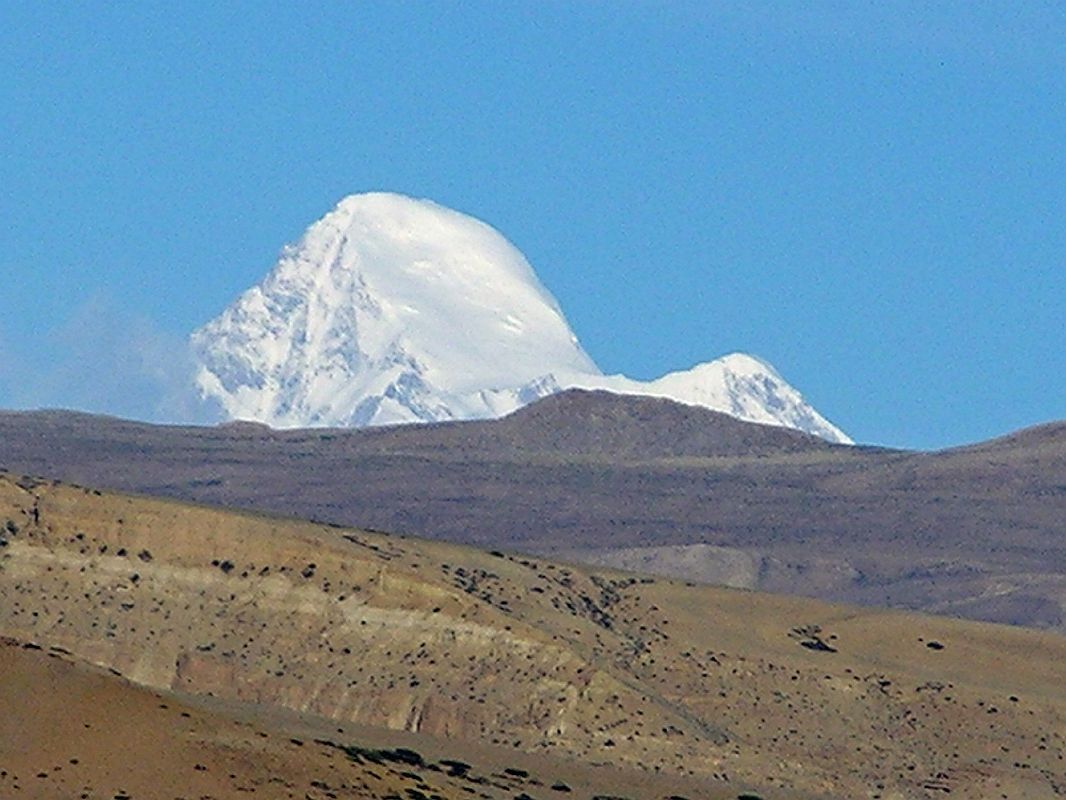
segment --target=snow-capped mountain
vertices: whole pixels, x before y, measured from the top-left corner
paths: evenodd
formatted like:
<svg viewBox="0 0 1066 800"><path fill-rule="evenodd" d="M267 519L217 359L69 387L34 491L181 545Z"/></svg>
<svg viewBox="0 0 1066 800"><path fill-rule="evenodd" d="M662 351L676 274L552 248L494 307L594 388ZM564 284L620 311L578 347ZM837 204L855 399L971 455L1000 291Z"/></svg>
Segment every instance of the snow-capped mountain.
<svg viewBox="0 0 1066 800"><path fill-rule="evenodd" d="M520 252L487 224L433 203L390 193L351 195L309 229L297 244L285 248L277 264L261 284L248 290L220 315L191 335L198 366L196 383L203 398L218 403L227 418L256 420L276 426L359 426L500 416L547 395L568 387L601 388L622 393L655 395L719 410L747 420L798 428L834 441L851 441L815 411L768 365L750 356L736 354L649 382L602 374L581 347L557 304Z"/></svg>
<svg viewBox="0 0 1066 800"><path fill-rule="evenodd" d="M248 290L223 314L194 333L191 340L200 365L196 381L205 396L216 399L230 418L254 419L278 426L331 425L354 426L500 415L559 388L549 377L554 373L594 374L597 368L581 348L556 303L519 252L486 224L431 203L389 194L370 194L348 197L307 231L299 243L287 248L263 283Z"/></svg>
<svg viewBox="0 0 1066 800"><path fill-rule="evenodd" d="M599 376L587 383L576 380L571 385L589 388L602 388L622 394L635 394L666 398L691 405L708 407L748 421L794 428L814 434L832 442L851 443L851 439L804 401L803 396L780 376L774 368L764 361L748 354L734 353L695 366L687 370L670 373L652 381L636 381L619 375Z"/></svg>

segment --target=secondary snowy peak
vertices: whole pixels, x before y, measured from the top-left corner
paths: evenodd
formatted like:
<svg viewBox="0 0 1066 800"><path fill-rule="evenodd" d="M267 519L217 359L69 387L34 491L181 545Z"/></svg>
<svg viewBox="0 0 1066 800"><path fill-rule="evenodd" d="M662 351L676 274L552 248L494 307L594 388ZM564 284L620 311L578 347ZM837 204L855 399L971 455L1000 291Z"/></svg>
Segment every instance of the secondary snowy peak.
<svg viewBox="0 0 1066 800"><path fill-rule="evenodd" d="M851 443L850 438L811 407L799 392L785 381L772 366L753 356L741 353L734 353L683 371L673 372L655 380L645 382L633 380L620 375L604 376L586 381L577 380L572 385L584 388L602 388L622 394L645 395L670 399L683 403L717 410L747 421L793 428L813 434L832 442Z"/></svg>
<svg viewBox="0 0 1066 800"><path fill-rule="evenodd" d="M355 426L497 417L567 387L598 388L620 393L659 396L728 413L745 420L797 428L840 443L851 441L817 412L767 364L738 353L648 382L603 374L583 351L556 302L520 252L487 224L433 203L393 194L374 193L347 197L288 248L261 284L248 290L218 317L193 333L192 344L198 361L197 384L202 397L219 405L225 418L255 420L277 426Z"/></svg>
<svg viewBox="0 0 1066 800"><path fill-rule="evenodd" d="M246 292L223 314L194 333L192 341L200 363L197 381L202 394L219 402L228 417L259 420L274 425L359 425L489 416L505 413L556 388L547 376L554 371L594 373L597 369L578 344L554 298L544 288L523 256L492 228L472 218L429 202L391 194L377 193L349 196L284 252L264 282Z"/></svg>

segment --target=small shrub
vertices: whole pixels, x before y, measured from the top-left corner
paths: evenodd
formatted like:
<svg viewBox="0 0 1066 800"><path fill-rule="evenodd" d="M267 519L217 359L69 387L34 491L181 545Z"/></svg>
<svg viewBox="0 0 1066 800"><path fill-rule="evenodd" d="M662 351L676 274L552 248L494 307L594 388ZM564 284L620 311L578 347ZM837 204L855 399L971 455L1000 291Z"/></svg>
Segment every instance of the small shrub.
<svg viewBox="0 0 1066 800"><path fill-rule="evenodd" d="M471 769L471 765L460 761L449 759L444 759L439 762L447 771L450 777L465 777Z"/></svg>
<svg viewBox="0 0 1066 800"><path fill-rule="evenodd" d="M405 748L397 748L392 750L364 748L356 745L338 746L354 761L358 763L363 759L380 765L386 762L401 763L411 766L424 767L425 762L422 756L416 751Z"/></svg>
<svg viewBox="0 0 1066 800"><path fill-rule="evenodd" d="M405 748L397 748L390 751L382 751L383 756L388 760L406 764L413 766L424 766L425 762L422 756L416 751Z"/></svg>

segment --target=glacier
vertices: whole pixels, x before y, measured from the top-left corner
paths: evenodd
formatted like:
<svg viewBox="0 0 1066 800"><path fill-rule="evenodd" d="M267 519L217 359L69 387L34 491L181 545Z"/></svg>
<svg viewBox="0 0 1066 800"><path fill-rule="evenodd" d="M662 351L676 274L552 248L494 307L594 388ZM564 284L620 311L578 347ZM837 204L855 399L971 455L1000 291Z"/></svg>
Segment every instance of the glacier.
<svg viewBox="0 0 1066 800"><path fill-rule="evenodd" d="M193 332L190 339L196 362L195 386L203 399L219 406L227 419L254 420L278 427L339 426L348 427L500 417L540 398L568 388L602 389L624 394L650 395L718 410L748 421L796 428L842 444L852 440L810 406L769 364L739 352L646 382L602 373L582 348L560 308L523 255L490 225L427 200L380 192L348 196L281 253L277 263L261 283L250 288L217 317Z"/></svg>

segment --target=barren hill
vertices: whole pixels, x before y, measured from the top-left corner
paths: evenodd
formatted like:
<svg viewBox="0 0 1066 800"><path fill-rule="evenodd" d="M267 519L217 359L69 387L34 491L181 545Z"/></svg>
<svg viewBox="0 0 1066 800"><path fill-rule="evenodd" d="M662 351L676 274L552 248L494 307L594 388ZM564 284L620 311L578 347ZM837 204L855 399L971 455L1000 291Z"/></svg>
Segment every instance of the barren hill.
<svg viewBox="0 0 1066 800"><path fill-rule="evenodd" d="M780 455L784 453L844 451L848 448L790 428L755 424L718 412L665 399L617 395L604 391L571 390L550 396L499 420L448 424L421 427L407 426L366 433L366 438L378 447L421 453L445 451L490 458L517 458L533 456L622 461L670 458Z"/></svg>
<svg viewBox="0 0 1066 800"><path fill-rule="evenodd" d="M345 758L342 750L285 736L281 731L214 712L175 697L136 687L102 669L90 669L59 650L44 651L35 644L0 639L0 796L7 798L152 798L209 797L326 798L326 791L343 792L344 797L380 797L413 784L392 767L375 772Z"/></svg>
<svg viewBox="0 0 1066 800"><path fill-rule="evenodd" d="M245 423L205 429L166 427L60 412L0 414L0 465L14 471L121 489L634 569L708 582L1066 631L1066 426L1045 426L980 445L930 454L834 446L794 431L745 423L713 412L660 400L566 391L501 420L358 431L321 429L280 431Z"/></svg>
<svg viewBox="0 0 1066 800"><path fill-rule="evenodd" d="M438 740L422 735L368 728L281 710L143 688L103 668L93 667L60 650L0 637L0 797L51 800L61 798L151 800L263 798L270 800L380 800L390 797L501 800L532 792L552 798L632 795L657 799L695 790L713 800L736 797L728 787L626 770L609 770L545 756L532 756L504 748Z"/></svg>
<svg viewBox="0 0 1066 800"><path fill-rule="evenodd" d="M680 583L432 542L215 510L21 479L0 478L0 634L67 651L153 689L280 708L335 720L444 738L453 743L492 744L582 763L686 776L716 792L757 791L765 797L925 798L949 791L957 797L1061 797L1065 793L1066 639L1051 634ZM634 783L633 796L653 796Z"/></svg>

